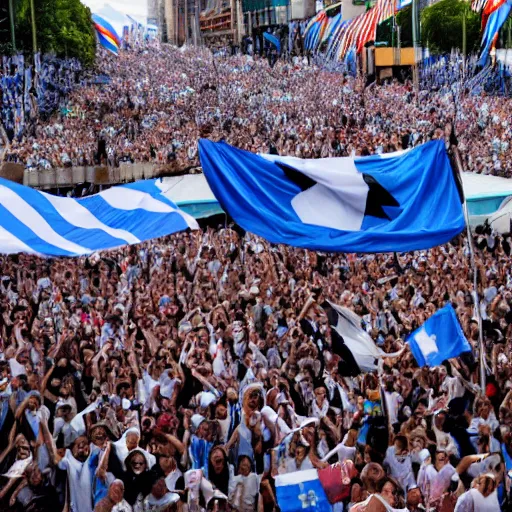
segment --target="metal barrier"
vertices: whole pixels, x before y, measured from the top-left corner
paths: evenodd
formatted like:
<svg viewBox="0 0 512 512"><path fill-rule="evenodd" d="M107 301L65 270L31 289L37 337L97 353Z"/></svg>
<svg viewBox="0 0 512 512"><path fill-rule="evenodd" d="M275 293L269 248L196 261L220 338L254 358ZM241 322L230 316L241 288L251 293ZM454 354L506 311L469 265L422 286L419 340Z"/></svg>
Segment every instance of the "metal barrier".
<svg viewBox="0 0 512 512"><path fill-rule="evenodd" d="M168 175L180 172L171 166L165 166L148 163L121 163L119 167L93 166L43 170L25 170L21 164L4 163L0 168L0 177L15 181L34 188L43 189L49 189L73 187L81 183L87 182L99 185L112 185L153 178L165 171Z"/></svg>

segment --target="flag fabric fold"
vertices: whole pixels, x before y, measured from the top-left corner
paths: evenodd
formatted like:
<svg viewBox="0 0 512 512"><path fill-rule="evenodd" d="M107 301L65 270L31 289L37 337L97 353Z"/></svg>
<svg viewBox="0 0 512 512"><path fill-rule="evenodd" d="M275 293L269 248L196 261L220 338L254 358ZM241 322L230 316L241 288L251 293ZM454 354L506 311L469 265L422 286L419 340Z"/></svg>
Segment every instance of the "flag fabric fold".
<svg viewBox="0 0 512 512"><path fill-rule="evenodd" d="M480 65L484 66L487 62L490 51L494 41L503 25L509 16L512 6L512 0L506 0L506 2L494 4L488 1L489 8L486 12L487 4L484 8L483 17L483 22L485 26L482 38L481 46Z"/></svg>
<svg viewBox="0 0 512 512"><path fill-rule="evenodd" d="M99 43L106 49L112 53L118 55L121 43L121 39L114 28L108 21L101 17L93 13L92 19L98 38Z"/></svg>
<svg viewBox="0 0 512 512"><path fill-rule="evenodd" d="M433 315L418 329L409 335L406 341L409 343L412 353L420 367L427 366L437 366L441 365L443 361L456 357L465 352L471 352L472 348L465 337L452 305L448 304Z"/></svg>
<svg viewBox="0 0 512 512"><path fill-rule="evenodd" d="M378 359L399 357L403 351L392 353L386 353L376 345L370 335L361 328L361 318L351 310L328 301L329 305L337 314L337 322L331 326L338 335L342 337L345 347L349 350L361 372L371 372L378 369ZM333 346L333 351L338 352L335 346Z"/></svg>
<svg viewBox="0 0 512 512"><path fill-rule="evenodd" d="M34 253L46 256L75 256L89 254L93 252L141 242L188 229L198 229L197 221L176 206L167 196L165 185L159 180L147 180L110 188L95 195L79 199L55 196L0 178L0 253Z"/></svg>
<svg viewBox="0 0 512 512"><path fill-rule="evenodd" d="M257 155L220 143L202 140L199 144L200 158L204 173L212 191L223 208L242 228L275 243L307 248L313 250L362 253L401 252L430 248L447 242L463 231L465 225L460 196L443 141L432 141L416 148L401 152L357 158L333 158L310 160L272 155Z"/></svg>
<svg viewBox="0 0 512 512"><path fill-rule="evenodd" d="M267 32L263 32L264 39L265 39L276 48L276 52L277 51L279 55L281 51L281 44L279 38L274 35Z"/></svg>

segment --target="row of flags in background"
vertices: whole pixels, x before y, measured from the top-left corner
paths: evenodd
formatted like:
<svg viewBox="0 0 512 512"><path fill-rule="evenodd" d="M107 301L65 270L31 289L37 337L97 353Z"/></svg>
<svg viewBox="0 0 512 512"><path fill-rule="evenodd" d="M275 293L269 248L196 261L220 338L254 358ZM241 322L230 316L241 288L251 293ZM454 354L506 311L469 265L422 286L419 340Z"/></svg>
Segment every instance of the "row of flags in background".
<svg viewBox="0 0 512 512"><path fill-rule="evenodd" d="M397 11L410 4L410 0L377 0L376 4L364 13L349 20L342 20L341 12L331 17L328 13L336 8L341 8L340 4L335 4L321 11L308 22L304 35L304 44L306 51L317 52L323 44L327 43L326 59L339 61L354 58L354 54L360 53L367 42L374 41L376 36L377 26L393 16ZM480 64L485 66L490 50L496 41L499 31L509 16L512 8L512 0L473 0L471 6L473 10L482 14L482 35Z"/></svg>
<svg viewBox="0 0 512 512"><path fill-rule="evenodd" d="M509 16L512 8L512 0L473 0L472 5L472 9L477 12L481 12L482 16L482 27L483 33L481 47L480 63L482 66L487 63L490 50L495 45L499 31Z"/></svg>
<svg viewBox="0 0 512 512"><path fill-rule="evenodd" d="M376 4L365 12L349 20L342 20L342 12L330 17L328 11L340 5L338 4L321 11L310 20L305 32L304 43L306 50L314 52L327 42L326 58L334 60L341 60L353 58L354 53L360 53L367 42L375 40L378 25L393 16L403 4L397 4L395 0L377 0Z"/></svg>
<svg viewBox="0 0 512 512"><path fill-rule="evenodd" d="M23 55L6 56L2 57L2 70L0 82L1 95L2 99L0 116L3 124L10 138L22 136L28 120L36 117L37 111L41 114L48 114L58 107L60 101L77 85L77 72L81 70L81 63L76 59L58 59L54 56L48 54L42 62L40 53L35 53L33 66L27 64Z"/></svg>

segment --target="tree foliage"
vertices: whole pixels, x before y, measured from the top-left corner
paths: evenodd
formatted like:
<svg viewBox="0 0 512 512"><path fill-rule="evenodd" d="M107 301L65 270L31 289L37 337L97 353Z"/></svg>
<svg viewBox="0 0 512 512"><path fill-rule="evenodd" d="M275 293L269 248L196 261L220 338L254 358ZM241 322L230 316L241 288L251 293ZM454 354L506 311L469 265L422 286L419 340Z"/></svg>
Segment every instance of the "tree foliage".
<svg viewBox="0 0 512 512"><path fill-rule="evenodd" d="M412 26L412 6L410 5L398 11L396 18L397 23L400 27L400 31L401 47L413 47ZM418 45L420 45L420 41L418 41Z"/></svg>
<svg viewBox="0 0 512 512"><path fill-rule="evenodd" d="M462 49L463 31L463 17L466 16L467 51L469 53L478 49L480 42L480 25L481 27L480 15L472 11L469 6L469 3L463 0L442 0L424 9L421 14L421 32L423 44L429 47L431 53L445 53L449 52L454 48Z"/></svg>
<svg viewBox="0 0 512 512"><path fill-rule="evenodd" d="M34 0L37 41L38 51L45 53L53 52L62 57L75 57L81 60L83 64L90 65L94 62L96 45L94 30L92 25L90 9L83 5L80 0ZM16 0L16 48L28 54L33 52L30 0Z"/></svg>

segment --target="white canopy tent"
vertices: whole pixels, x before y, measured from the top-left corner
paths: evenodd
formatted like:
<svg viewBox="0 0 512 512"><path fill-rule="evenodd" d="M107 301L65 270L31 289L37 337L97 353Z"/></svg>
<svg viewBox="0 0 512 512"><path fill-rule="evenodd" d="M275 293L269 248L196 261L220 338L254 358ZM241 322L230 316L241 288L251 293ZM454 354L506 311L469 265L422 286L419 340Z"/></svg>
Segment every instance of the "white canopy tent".
<svg viewBox="0 0 512 512"><path fill-rule="evenodd" d="M476 225L481 224L497 212L505 199L512 196L512 179L469 173L463 173L463 185L468 204L471 224ZM171 200L194 216L206 217L212 211L218 214L222 211L203 174L164 178L163 182L168 191L168 196ZM512 201L507 206L512 212Z"/></svg>

